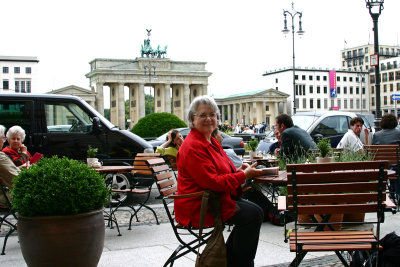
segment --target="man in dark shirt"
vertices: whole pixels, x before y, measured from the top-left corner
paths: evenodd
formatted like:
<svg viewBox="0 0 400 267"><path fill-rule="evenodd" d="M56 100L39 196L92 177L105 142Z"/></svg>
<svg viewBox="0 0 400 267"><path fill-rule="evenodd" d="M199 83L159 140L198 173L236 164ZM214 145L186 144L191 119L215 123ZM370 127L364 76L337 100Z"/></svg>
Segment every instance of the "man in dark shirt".
<svg viewBox="0 0 400 267"><path fill-rule="evenodd" d="M288 114L282 114L277 116L275 120L275 126L277 130L281 133L281 146L279 152L281 156L290 161L297 162L299 158L305 155L309 149L315 149L316 145L310 135L304 130L293 124L293 120Z"/></svg>

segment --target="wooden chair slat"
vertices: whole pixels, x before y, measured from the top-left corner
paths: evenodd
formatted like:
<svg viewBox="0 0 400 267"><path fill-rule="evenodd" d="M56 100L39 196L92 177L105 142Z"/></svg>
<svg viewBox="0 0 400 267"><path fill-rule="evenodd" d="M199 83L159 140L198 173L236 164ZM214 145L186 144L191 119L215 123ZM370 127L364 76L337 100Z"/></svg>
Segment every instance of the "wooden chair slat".
<svg viewBox="0 0 400 267"><path fill-rule="evenodd" d="M351 235L355 236L362 235L360 236L368 235L372 235L371 231L324 231L322 232L297 232L297 236L299 239L299 237L316 236L340 236L344 235L347 236L351 234ZM291 232L290 235L290 237L295 236L296 234L295 232Z"/></svg>
<svg viewBox="0 0 400 267"><path fill-rule="evenodd" d="M359 182L355 183L345 183L323 184L309 184L305 185L301 184L297 186L298 194L317 193L323 194L324 193L328 193L332 192L332 185L336 188L341 188L340 192L363 192L376 191L378 190L378 186L376 182ZM288 184L288 194L293 194L293 186L290 184ZM386 183L384 180L384 187Z"/></svg>
<svg viewBox="0 0 400 267"><path fill-rule="evenodd" d="M367 169L379 169L380 164L384 164L386 169L388 167L388 163L384 161L365 161L361 162L340 162L322 163L318 164L318 171L323 172L337 171L344 170ZM293 168L295 168L297 172L316 172L315 164L288 164L287 167L288 176L290 172L291 173Z"/></svg>
<svg viewBox="0 0 400 267"><path fill-rule="evenodd" d="M372 202L376 201L378 193L352 193L350 194L332 194L310 195L298 195L298 202L304 204L308 203L310 204L317 203L321 204L328 203L332 203L332 198L334 198L337 203L346 203L350 202L355 203L361 203ZM289 195L287 199L287 203L289 204L293 204L293 196Z"/></svg>
<svg viewBox="0 0 400 267"><path fill-rule="evenodd" d="M177 187L175 186L173 187L172 187L166 190L162 191L159 192L164 196L164 197L169 196L175 193L176 191L177 193Z"/></svg>
<svg viewBox="0 0 400 267"><path fill-rule="evenodd" d="M349 176L350 171L344 171L326 172L302 173L301 176L302 178L301 183L305 184L308 183L324 183L331 182L331 183L347 181L361 182L365 181L376 180L379 172L378 168L373 170L359 171L352 171ZM288 173L287 177L288 179L288 183L292 183L293 177L291 173ZM387 177L387 171L385 175ZM299 175L299 173L296 174Z"/></svg>
<svg viewBox="0 0 400 267"><path fill-rule="evenodd" d="M169 166L165 164L164 165L160 165L151 167L152 170L153 168L153 172L156 173L157 173L165 171L169 171Z"/></svg>
<svg viewBox="0 0 400 267"><path fill-rule="evenodd" d="M327 205L313 205L303 206L299 205L298 208L298 213L301 214L343 214L341 213L347 214L365 212L365 213L372 212L376 212L377 208L377 204L371 204L367 203L369 204L349 204ZM289 205L289 209L293 209L293 206Z"/></svg>
<svg viewBox="0 0 400 267"><path fill-rule="evenodd" d="M163 181L158 183L157 185L160 189L164 189L171 186L175 184L176 183L172 180L165 180Z"/></svg>
<svg viewBox="0 0 400 267"><path fill-rule="evenodd" d="M346 246L345 247L342 243L337 245L304 245L302 249L303 249L303 251L311 252L316 251L347 251L366 250L371 250L373 245L369 244L346 244ZM290 251L295 253L296 249L296 248L294 244L290 244ZM381 245L379 249L382 249Z"/></svg>
<svg viewBox="0 0 400 267"><path fill-rule="evenodd" d="M166 172L159 174L155 176L155 179L158 181L160 181L171 178L172 176L173 175L169 172Z"/></svg>

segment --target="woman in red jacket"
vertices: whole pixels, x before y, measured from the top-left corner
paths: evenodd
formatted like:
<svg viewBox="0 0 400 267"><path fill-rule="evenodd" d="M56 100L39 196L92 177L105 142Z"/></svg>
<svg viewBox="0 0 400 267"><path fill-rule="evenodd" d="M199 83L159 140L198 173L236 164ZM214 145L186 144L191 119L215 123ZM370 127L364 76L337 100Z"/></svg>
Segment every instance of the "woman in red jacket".
<svg viewBox="0 0 400 267"><path fill-rule="evenodd" d="M23 167L29 167L29 161L31 157L30 153L27 151L27 147L23 144L23 142L25 138L25 131L19 126L12 126L7 132L6 137L9 144L9 147L5 147L2 151L3 152L9 156L12 161L16 166L20 168Z"/></svg>
<svg viewBox="0 0 400 267"><path fill-rule="evenodd" d="M178 176L178 194L184 194L196 192L208 189L216 192L220 195L222 220L235 225L226 243L227 247L228 266L238 266L243 267L254 266L254 258L257 250L260 228L263 218L263 211L258 205L240 198L241 194L241 186L247 179L264 174L263 170L255 169L255 163L251 166L244 164L237 170L217 140L210 135L216 127L220 117L219 110L214 100L207 96L199 96L193 100L189 109L188 119L191 130L180 148L177 156ZM186 226L192 225L196 228L199 224L201 197L185 199L176 199L174 205L176 221ZM214 220L211 213L207 213L204 226L211 226Z"/></svg>

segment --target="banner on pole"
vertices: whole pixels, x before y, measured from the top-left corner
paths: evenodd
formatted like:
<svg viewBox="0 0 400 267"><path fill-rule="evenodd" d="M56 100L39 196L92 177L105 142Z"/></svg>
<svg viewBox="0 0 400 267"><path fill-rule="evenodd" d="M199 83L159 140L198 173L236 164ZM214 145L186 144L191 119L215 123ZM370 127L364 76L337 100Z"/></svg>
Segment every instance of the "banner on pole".
<svg viewBox="0 0 400 267"><path fill-rule="evenodd" d="M331 98L335 98L337 97L337 93L336 78L336 71L329 71L330 87L330 94Z"/></svg>

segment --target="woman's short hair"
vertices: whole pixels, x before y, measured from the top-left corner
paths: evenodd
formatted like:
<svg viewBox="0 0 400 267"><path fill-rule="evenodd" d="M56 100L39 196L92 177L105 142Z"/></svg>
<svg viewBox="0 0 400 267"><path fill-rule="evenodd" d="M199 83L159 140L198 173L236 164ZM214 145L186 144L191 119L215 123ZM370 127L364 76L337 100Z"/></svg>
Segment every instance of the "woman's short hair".
<svg viewBox="0 0 400 267"><path fill-rule="evenodd" d="M6 128L2 125L0 125L0 137L1 137L5 134Z"/></svg>
<svg viewBox="0 0 400 267"><path fill-rule="evenodd" d="M352 126L359 122L360 123L363 125L364 125L364 120L360 117L355 117L350 120L350 125Z"/></svg>
<svg viewBox="0 0 400 267"><path fill-rule="evenodd" d="M25 140L25 132L23 128L19 126L12 126L7 132L6 137L8 141L12 136L17 135L21 138L22 142Z"/></svg>
<svg viewBox="0 0 400 267"><path fill-rule="evenodd" d="M380 122L380 127L383 129L392 129L396 128L398 124L397 121L396 116L390 113L383 115Z"/></svg>
<svg viewBox="0 0 400 267"><path fill-rule="evenodd" d="M179 131L174 129L172 130L171 131L171 137L172 141L168 144L168 147L176 147L176 143L175 145L174 140L179 132ZM168 140L168 135L167 133L166 140Z"/></svg>
<svg viewBox="0 0 400 267"><path fill-rule="evenodd" d="M191 104L189 108L188 117L189 126L192 130L194 128L193 121L193 119L199 105L202 104L206 105L212 108L213 110L217 115L217 123L219 126L220 122L220 112L218 107L215 101L212 97L205 95L201 96L199 96L194 99Z"/></svg>

